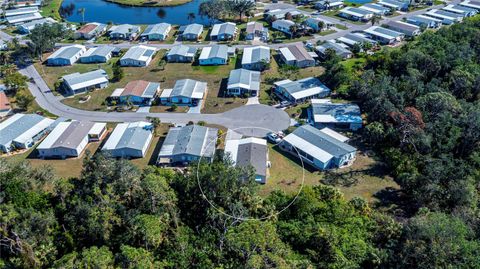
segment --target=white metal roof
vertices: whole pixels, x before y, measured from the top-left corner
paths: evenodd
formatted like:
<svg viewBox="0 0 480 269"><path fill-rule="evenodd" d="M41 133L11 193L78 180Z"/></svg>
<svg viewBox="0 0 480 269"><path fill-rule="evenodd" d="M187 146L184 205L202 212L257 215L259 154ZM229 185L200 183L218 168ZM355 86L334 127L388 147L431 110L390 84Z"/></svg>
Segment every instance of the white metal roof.
<svg viewBox="0 0 480 269"><path fill-rule="evenodd" d="M316 146L292 133L290 134L284 138L284 142L285 141L292 145L299 150L303 151L324 163L329 161L334 156Z"/></svg>
<svg viewBox="0 0 480 269"><path fill-rule="evenodd" d="M31 139L39 133L50 126L54 121L54 120L47 118L46 118L37 124L33 126L21 135L13 140L14 141L20 143L25 143Z"/></svg>
<svg viewBox="0 0 480 269"><path fill-rule="evenodd" d="M326 127L320 130L320 131L342 142L345 142L349 140L349 138L329 128Z"/></svg>

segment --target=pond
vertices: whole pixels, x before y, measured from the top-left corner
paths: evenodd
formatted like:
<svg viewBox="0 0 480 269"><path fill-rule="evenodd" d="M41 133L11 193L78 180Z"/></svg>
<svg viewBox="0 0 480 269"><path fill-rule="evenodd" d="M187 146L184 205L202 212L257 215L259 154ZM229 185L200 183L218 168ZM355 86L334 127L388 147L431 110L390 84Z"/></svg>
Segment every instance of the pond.
<svg viewBox="0 0 480 269"><path fill-rule="evenodd" d="M85 8L84 17L85 22L93 22L121 24L125 23L136 24L153 24L161 22L166 22L171 24L182 25L188 24L192 22L208 25L208 19L202 18L198 15L198 7L203 0L196 0L182 5L169 7L139 7L125 6L101 0L64 0L60 12L65 19L72 22L82 22L82 15L79 10ZM192 21L187 18L189 13L194 13L195 17Z"/></svg>

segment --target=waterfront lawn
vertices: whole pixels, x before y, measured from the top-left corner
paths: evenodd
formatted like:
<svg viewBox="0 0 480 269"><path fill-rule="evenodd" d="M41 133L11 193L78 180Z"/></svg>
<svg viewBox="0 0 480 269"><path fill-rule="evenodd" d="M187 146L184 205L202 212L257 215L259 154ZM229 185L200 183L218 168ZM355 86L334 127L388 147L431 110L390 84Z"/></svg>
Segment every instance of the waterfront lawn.
<svg viewBox="0 0 480 269"><path fill-rule="evenodd" d="M47 5L41 7L40 12L44 17L51 17L54 19L58 21L61 21L62 19L59 13L59 10L63 1L64 0L50 0Z"/></svg>

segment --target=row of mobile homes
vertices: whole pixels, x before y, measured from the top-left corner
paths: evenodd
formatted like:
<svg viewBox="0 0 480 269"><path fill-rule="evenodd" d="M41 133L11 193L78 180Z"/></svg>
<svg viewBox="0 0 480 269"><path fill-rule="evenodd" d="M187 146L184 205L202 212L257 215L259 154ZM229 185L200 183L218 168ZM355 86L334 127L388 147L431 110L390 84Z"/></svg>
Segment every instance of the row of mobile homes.
<svg viewBox="0 0 480 269"><path fill-rule="evenodd" d="M378 1L378 4L391 9L404 11L408 11L409 4L410 3L406 1L388 0L382 0Z"/></svg>
<svg viewBox="0 0 480 269"><path fill-rule="evenodd" d="M345 44L350 47L352 47L357 44L360 45L367 43L371 44L374 47L378 45L378 42L369 38L365 35L361 33L349 33L345 35L336 39L336 41Z"/></svg>
<svg viewBox="0 0 480 269"><path fill-rule="evenodd" d="M478 11L480 11L480 1L476 0L468 0L466 1L460 2L459 5L462 6L475 9Z"/></svg>
<svg viewBox="0 0 480 269"><path fill-rule="evenodd" d="M339 15L340 16L347 19L355 21L366 21L370 20L373 16L374 14L373 12L358 8L354 7L346 7L342 9L341 8Z"/></svg>
<svg viewBox="0 0 480 269"><path fill-rule="evenodd" d="M83 152L90 142L98 141L103 137L106 132L106 124L104 123L85 122L77 121L72 121L70 122L60 122L40 144L37 148L40 157L45 158L60 158L64 159L68 157L79 157Z"/></svg>
<svg viewBox="0 0 480 269"><path fill-rule="evenodd" d="M6 9L4 12L4 16L7 17L23 15L38 13L39 11L38 7L34 6L30 6L32 7L28 7L13 9Z"/></svg>
<svg viewBox="0 0 480 269"><path fill-rule="evenodd" d="M440 20L441 20L442 24L446 25L450 25L456 23L461 22L464 18L462 14L447 11L445 10L433 9L427 12L423 15L430 17Z"/></svg>
<svg viewBox="0 0 480 269"><path fill-rule="evenodd" d="M164 89L160 96L160 100L161 104L166 105L172 105L172 104L188 106L197 106L201 100L205 98L207 94L207 83L190 79L184 79L180 80L177 80L173 88L174 89Z"/></svg>
<svg viewBox="0 0 480 269"><path fill-rule="evenodd" d="M0 123L0 151L7 153L17 149L26 149L30 148L45 135L48 129L54 120L35 114L15 114L4 121Z"/></svg>
<svg viewBox="0 0 480 269"><path fill-rule="evenodd" d="M281 149L289 153L302 159L303 163L308 164L320 170L345 167L351 165L354 161L356 157L356 148L353 147L345 143L344 137L336 132L327 128L320 130L308 125L302 125L284 138L280 144L280 149Z"/></svg>
<svg viewBox="0 0 480 269"><path fill-rule="evenodd" d="M142 121L140 122L124 123L118 124L102 148L102 151L112 157L121 158L140 158L144 157L147 151L153 137L152 130L153 132L153 127L151 123Z"/></svg>
<svg viewBox="0 0 480 269"><path fill-rule="evenodd" d="M148 66L152 59L156 51L156 48L142 45L137 45L139 46L134 46L129 49L123 56L120 60L120 65L126 67L144 67Z"/></svg>
<svg viewBox="0 0 480 269"><path fill-rule="evenodd" d="M38 26L45 24L52 24L57 22L51 18L41 18L43 19L35 20L25 23L17 25L17 31L22 34L30 34L30 32Z"/></svg>
<svg viewBox="0 0 480 269"><path fill-rule="evenodd" d="M47 65L56 66L61 66L72 65L86 52L86 48L85 46L76 44L76 45L65 46L60 48L50 55L47 59Z"/></svg>
<svg viewBox="0 0 480 269"><path fill-rule="evenodd" d="M315 66L315 60L309 52L304 48L302 44L294 44L279 49L281 58L285 64L295 66L300 68L311 67Z"/></svg>
<svg viewBox="0 0 480 269"><path fill-rule="evenodd" d="M333 103L328 99L312 99L310 108L308 110L308 122L319 129L326 127L333 129L350 130L355 131L362 127L362 120L359 105L348 103Z"/></svg>
<svg viewBox="0 0 480 269"><path fill-rule="evenodd" d="M262 71L270 64L270 48L265 46L257 46L251 47L244 48L242 58L242 68L253 70Z"/></svg>
<svg viewBox="0 0 480 269"><path fill-rule="evenodd" d="M106 45L102 45L104 46L93 47L87 50L80 58L80 62L83 63L105 63L110 60L112 56L112 52L114 51L115 47Z"/></svg>
<svg viewBox="0 0 480 269"><path fill-rule="evenodd" d="M93 22L92 23L88 23L84 25L78 29L74 32L74 38L77 39L86 39L88 40L96 37L101 35L105 33L107 29L107 25L105 24Z"/></svg>
<svg viewBox="0 0 480 269"><path fill-rule="evenodd" d="M422 15L413 15L415 16L410 16L406 18L406 22L410 24L416 25L420 27L435 29L440 27L442 25L442 21L428 16Z"/></svg>
<svg viewBox="0 0 480 269"><path fill-rule="evenodd" d="M193 62L198 49L194 47L181 44L183 45L177 45L171 48L168 53L167 52L166 58L168 62L182 62L184 63Z"/></svg>
<svg viewBox="0 0 480 269"><path fill-rule="evenodd" d="M78 72L63 76L62 79L62 83L67 93L73 95L85 92L89 90L100 89L106 88L108 85L108 76L105 70L101 69L96 70L84 73L78 73Z"/></svg>
<svg viewBox="0 0 480 269"><path fill-rule="evenodd" d="M284 9L276 9L268 10L268 11L264 13L264 17L267 18L275 18L278 20L285 19L287 16L288 15L292 17L299 17L304 16L304 12L294 8L286 8Z"/></svg>
<svg viewBox="0 0 480 269"><path fill-rule="evenodd" d="M196 125L188 125L184 127L175 127L170 129L161 147L157 160L157 164L163 166L186 165L194 161L200 160L210 162L213 160L215 154L216 144L218 136L218 129Z"/></svg>
<svg viewBox="0 0 480 269"><path fill-rule="evenodd" d="M387 7L383 6L379 4L372 3L368 3L358 7L361 9L366 11L371 12L375 14L380 16L384 16L390 14L391 14L391 9Z"/></svg>
<svg viewBox="0 0 480 269"><path fill-rule="evenodd" d="M225 146L225 155L232 161L234 166L245 168L253 168L255 181L262 184L266 183L268 175L268 169L270 165L269 161L267 141L264 139L249 137L248 138L236 139L227 139Z"/></svg>
<svg viewBox="0 0 480 269"><path fill-rule="evenodd" d="M22 15L6 16L6 20L8 24L15 25L16 25L29 22L36 20L43 19L43 17L40 13L36 12L35 13L25 14Z"/></svg>
<svg viewBox="0 0 480 269"><path fill-rule="evenodd" d="M441 9L443 9L443 10L455 13L461 14L465 17L471 17L477 15L480 9L480 7L477 9L460 5L458 4L450 4Z"/></svg>
<svg viewBox="0 0 480 269"><path fill-rule="evenodd" d="M333 1L325 0L319 0L321 1L316 1L314 4L314 8L320 11L330 10L335 9L343 8L345 5L343 0L331 0Z"/></svg>
<svg viewBox="0 0 480 269"><path fill-rule="evenodd" d="M369 36L369 38L378 41L380 44L385 45L391 45L396 43L402 41L405 35L405 34L382 27L378 26L373 26L363 31L365 34Z"/></svg>
<svg viewBox="0 0 480 269"><path fill-rule="evenodd" d="M420 27L412 24L401 21L388 21L382 25L386 27L386 28L402 33L406 36L411 37L418 36L421 32L421 31Z"/></svg>
<svg viewBox="0 0 480 269"><path fill-rule="evenodd" d="M326 86L318 79L313 77L309 77L294 81L288 79L280 81L274 83L275 88L274 90L276 95L283 99L293 103L301 103L311 99L319 98L323 98L329 96L332 91Z"/></svg>
<svg viewBox="0 0 480 269"><path fill-rule="evenodd" d="M136 80L134 81L130 81L124 88L120 88L115 90L110 97L111 100L115 100L119 103L126 103L130 102L137 105L151 105L153 101L157 96L160 91L160 83L152 82L141 80Z"/></svg>
<svg viewBox="0 0 480 269"><path fill-rule="evenodd" d="M353 54L348 48L348 46L341 43L337 43L333 41L329 40L328 40L316 47L315 46L315 50L319 55L320 57L324 58L326 57L329 50L334 51L336 55L337 55L343 59L347 59L352 58Z"/></svg>
<svg viewBox="0 0 480 269"><path fill-rule="evenodd" d="M227 94L235 96L245 96L243 95L252 96L258 96L260 88L260 72L256 71L253 71L245 69L236 69L231 71L228 79L227 88Z"/></svg>

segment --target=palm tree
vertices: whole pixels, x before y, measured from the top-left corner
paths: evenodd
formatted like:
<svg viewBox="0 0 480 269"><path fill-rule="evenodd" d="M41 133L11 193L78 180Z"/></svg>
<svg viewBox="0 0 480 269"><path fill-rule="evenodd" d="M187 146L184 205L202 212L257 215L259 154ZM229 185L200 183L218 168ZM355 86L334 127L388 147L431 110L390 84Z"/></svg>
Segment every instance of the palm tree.
<svg viewBox="0 0 480 269"><path fill-rule="evenodd" d="M78 14L81 14L82 16L82 23L85 23L85 19L84 18L86 10L85 8L79 8L78 10Z"/></svg>
<svg viewBox="0 0 480 269"><path fill-rule="evenodd" d="M290 27L289 29L290 33L292 39L294 35L298 30L298 28L297 24L295 24L291 26Z"/></svg>
<svg viewBox="0 0 480 269"><path fill-rule="evenodd" d="M192 13L188 13L187 18L190 22L191 23L195 20L196 16L195 17L195 13L191 12Z"/></svg>
<svg viewBox="0 0 480 269"><path fill-rule="evenodd" d="M380 21L381 17L378 15L376 14L375 13L371 19L371 22L372 26L376 24Z"/></svg>
<svg viewBox="0 0 480 269"><path fill-rule="evenodd" d="M329 0L325 0L324 2L324 6L326 10L329 10L330 8L330 4L331 4Z"/></svg>
<svg viewBox="0 0 480 269"><path fill-rule="evenodd" d="M321 32L325 27L325 23L323 21L319 21L318 24L318 32Z"/></svg>

